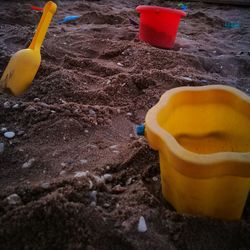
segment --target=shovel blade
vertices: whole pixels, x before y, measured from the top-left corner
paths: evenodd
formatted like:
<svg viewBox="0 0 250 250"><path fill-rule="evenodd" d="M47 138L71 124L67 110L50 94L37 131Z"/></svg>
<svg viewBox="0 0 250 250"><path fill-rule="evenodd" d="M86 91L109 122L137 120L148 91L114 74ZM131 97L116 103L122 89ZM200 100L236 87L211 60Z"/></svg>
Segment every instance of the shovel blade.
<svg viewBox="0 0 250 250"><path fill-rule="evenodd" d="M39 51L35 51L31 49L25 49L19 51L12 56L4 72L0 81L0 88L4 89L8 89L16 96L17 96L23 93L31 84L37 72L41 62L41 56Z"/></svg>

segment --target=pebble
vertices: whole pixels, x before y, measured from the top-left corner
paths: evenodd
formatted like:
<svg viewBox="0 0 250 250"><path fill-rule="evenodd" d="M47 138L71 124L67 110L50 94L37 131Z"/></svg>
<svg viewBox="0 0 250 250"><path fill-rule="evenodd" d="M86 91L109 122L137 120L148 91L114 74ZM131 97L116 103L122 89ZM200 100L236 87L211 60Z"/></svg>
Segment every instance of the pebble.
<svg viewBox="0 0 250 250"><path fill-rule="evenodd" d="M158 179L157 177L153 177L152 179L155 183L156 181L157 183Z"/></svg>
<svg viewBox="0 0 250 250"><path fill-rule="evenodd" d="M87 180L89 181L89 189L92 189L93 187L93 182L91 180Z"/></svg>
<svg viewBox="0 0 250 250"><path fill-rule="evenodd" d="M204 79L205 80L201 80L202 83L207 83L208 81Z"/></svg>
<svg viewBox="0 0 250 250"><path fill-rule="evenodd" d="M19 103L15 104L11 107L14 109L18 109L19 108L19 104L17 104Z"/></svg>
<svg viewBox="0 0 250 250"><path fill-rule="evenodd" d="M30 159L22 165L22 168L30 168L33 164L35 162L35 158L32 158Z"/></svg>
<svg viewBox="0 0 250 250"><path fill-rule="evenodd" d="M181 77L181 79L189 81L192 81L192 78L188 77Z"/></svg>
<svg viewBox="0 0 250 250"><path fill-rule="evenodd" d="M110 204L108 203L104 203L103 206L105 208L109 208L110 206Z"/></svg>
<svg viewBox="0 0 250 250"><path fill-rule="evenodd" d="M113 150L112 152L118 154L121 152L117 150Z"/></svg>
<svg viewBox="0 0 250 250"><path fill-rule="evenodd" d="M108 148L113 149L114 149L118 147L118 145L113 145Z"/></svg>
<svg viewBox="0 0 250 250"><path fill-rule="evenodd" d="M98 175L93 175L93 176L95 180L97 185L99 185L103 183L104 183L104 178L102 177L96 176Z"/></svg>
<svg viewBox="0 0 250 250"><path fill-rule="evenodd" d="M3 106L4 104L4 108L8 109L8 108L12 107L11 106L10 102L6 101L7 102L4 102Z"/></svg>
<svg viewBox="0 0 250 250"><path fill-rule="evenodd" d="M125 115L130 116L132 116L132 114L133 113L129 112Z"/></svg>
<svg viewBox="0 0 250 250"><path fill-rule="evenodd" d="M145 220L143 216L141 216L139 220L138 227L137 228L138 232L146 232L147 230L147 226Z"/></svg>
<svg viewBox="0 0 250 250"><path fill-rule="evenodd" d="M40 100L40 98L34 98L33 102L34 101L35 102L39 102Z"/></svg>
<svg viewBox="0 0 250 250"><path fill-rule="evenodd" d="M17 194L12 194L5 199L8 201L9 205L18 205L22 203L20 196Z"/></svg>
<svg viewBox="0 0 250 250"><path fill-rule="evenodd" d="M88 133L90 132L86 129L85 128L84 133Z"/></svg>
<svg viewBox="0 0 250 250"><path fill-rule="evenodd" d="M74 176L75 178L79 178L88 176L89 172L90 171L78 171L80 172L76 172Z"/></svg>
<svg viewBox="0 0 250 250"><path fill-rule="evenodd" d="M111 82L111 80L109 80L105 83L108 84L112 83Z"/></svg>
<svg viewBox="0 0 250 250"><path fill-rule="evenodd" d="M1 132L3 133L7 131L7 128L3 127L2 129L1 127Z"/></svg>
<svg viewBox="0 0 250 250"><path fill-rule="evenodd" d="M89 193L89 194L91 201L97 202L97 192L98 191L94 190Z"/></svg>
<svg viewBox="0 0 250 250"><path fill-rule="evenodd" d="M11 139L15 137L15 132L9 131L4 133L4 137L9 138L7 139Z"/></svg>
<svg viewBox="0 0 250 250"><path fill-rule="evenodd" d="M88 163L88 160L84 159L82 159L81 161L80 159L80 164L84 165L84 164Z"/></svg>
<svg viewBox="0 0 250 250"><path fill-rule="evenodd" d="M0 153L1 155L4 151L4 143L0 143Z"/></svg>
<svg viewBox="0 0 250 250"><path fill-rule="evenodd" d="M96 114L96 112L92 109L90 109L89 112L89 114L95 116Z"/></svg>
<svg viewBox="0 0 250 250"><path fill-rule="evenodd" d="M129 137L132 139L136 137L131 133L130 132Z"/></svg>
<svg viewBox="0 0 250 250"><path fill-rule="evenodd" d="M103 177L104 181L107 182L111 182L113 178L112 174L104 174Z"/></svg>
<svg viewBox="0 0 250 250"><path fill-rule="evenodd" d="M117 65L123 67L124 65L122 63L118 62Z"/></svg>
<svg viewBox="0 0 250 250"><path fill-rule="evenodd" d="M132 178L131 177L126 181L126 185L130 185L132 182Z"/></svg>
<svg viewBox="0 0 250 250"><path fill-rule="evenodd" d="M43 189L47 189L50 188L50 183L46 182L45 182L41 184L41 186Z"/></svg>
<svg viewBox="0 0 250 250"><path fill-rule="evenodd" d="M63 170L58 174L61 176L66 174L66 172L67 171Z"/></svg>

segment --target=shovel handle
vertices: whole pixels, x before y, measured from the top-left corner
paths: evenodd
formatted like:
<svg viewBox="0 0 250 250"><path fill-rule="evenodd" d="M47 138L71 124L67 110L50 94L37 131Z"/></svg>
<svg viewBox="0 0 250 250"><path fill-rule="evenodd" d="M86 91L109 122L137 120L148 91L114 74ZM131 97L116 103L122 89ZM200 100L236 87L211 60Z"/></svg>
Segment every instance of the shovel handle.
<svg viewBox="0 0 250 250"><path fill-rule="evenodd" d="M40 50L42 44L46 34L51 21L54 14L55 14L57 7L57 6L54 2L50 1L49 2L48 1L43 9L43 14L38 25L36 32L30 45L29 48L35 50L37 49Z"/></svg>

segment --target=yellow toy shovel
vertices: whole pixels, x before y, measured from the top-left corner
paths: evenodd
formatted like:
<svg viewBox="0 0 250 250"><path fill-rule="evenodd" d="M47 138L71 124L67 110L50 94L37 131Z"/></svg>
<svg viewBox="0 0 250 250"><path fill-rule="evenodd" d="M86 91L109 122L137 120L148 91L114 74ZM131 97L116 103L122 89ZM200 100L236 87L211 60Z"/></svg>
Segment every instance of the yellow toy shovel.
<svg viewBox="0 0 250 250"><path fill-rule="evenodd" d="M46 3L46 4L43 10L43 14L40 21L36 32L30 45L28 49L24 49L17 52L12 56L4 72L0 81L0 89L9 89L15 96L19 95L25 91L29 87L33 80L39 68L41 62L41 58L40 49L53 16L56 13L57 5L51 1Z"/></svg>

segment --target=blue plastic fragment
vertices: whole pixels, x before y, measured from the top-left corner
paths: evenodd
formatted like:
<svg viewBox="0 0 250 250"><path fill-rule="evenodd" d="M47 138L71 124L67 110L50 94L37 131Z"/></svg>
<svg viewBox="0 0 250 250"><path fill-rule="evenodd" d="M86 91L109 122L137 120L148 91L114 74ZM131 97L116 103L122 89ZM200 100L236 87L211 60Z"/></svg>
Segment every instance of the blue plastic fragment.
<svg viewBox="0 0 250 250"><path fill-rule="evenodd" d="M237 20L237 22L226 22L224 26L227 28L240 28L240 24Z"/></svg>
<svg viewBox="0 0 250 250"><path fill-rule="evenodd" d="M187 6L185 5L184 4L181 8L181 10L186 11L187 10Z"/></svg>
<svg viewBox="0 0 250 250"><path fill-rule="evenodd" d="M143 124L141 124L137 126L136 129L136 134L139 136L143 136L145 132L145 125Z"/></svg>
<svg viewBox="0 0 250 250"><path fill-rule="evenodd" d="M62 19L58 21L58 24L62 24L68 22L73 21L81 17L79 16L75 16L71 15L73 16L67 16Z"/></svg>
<svg viewBox="0 0 250 250"><path fill-rule="evenodd" d="M187 5L183 4L184 3L180 3L179 2L178 7L182 9L180 10L186 11L188 9Z"/></svg>

